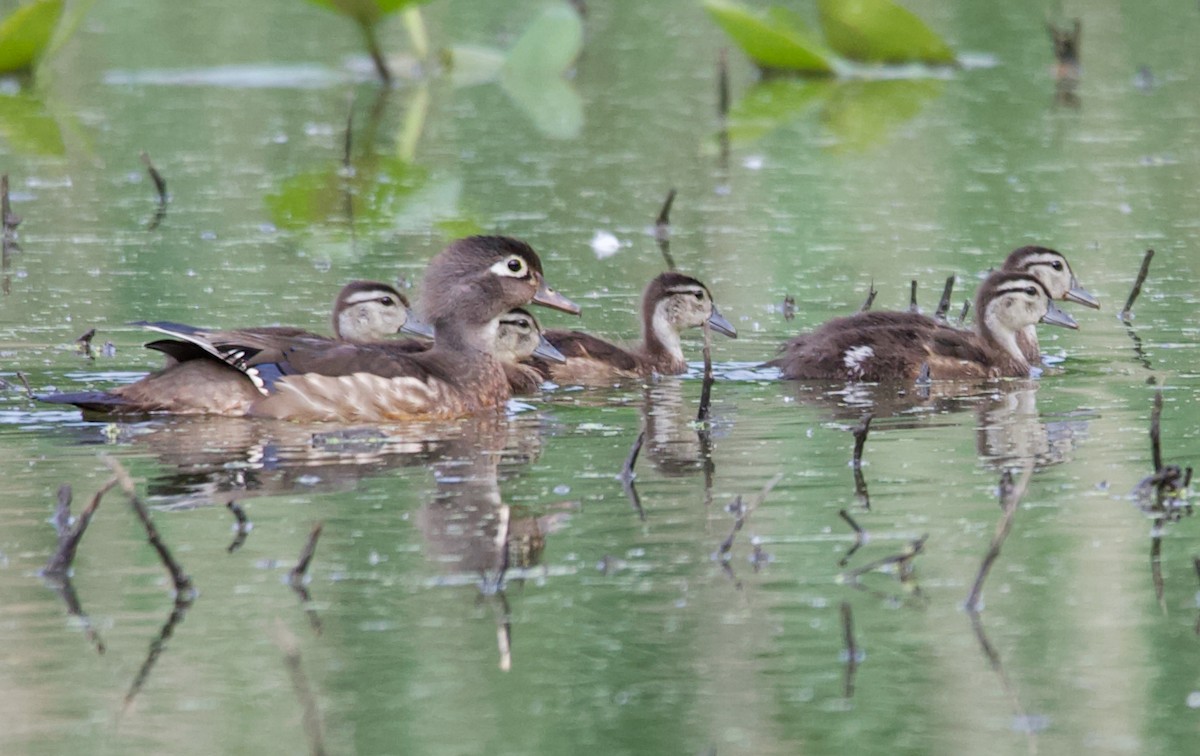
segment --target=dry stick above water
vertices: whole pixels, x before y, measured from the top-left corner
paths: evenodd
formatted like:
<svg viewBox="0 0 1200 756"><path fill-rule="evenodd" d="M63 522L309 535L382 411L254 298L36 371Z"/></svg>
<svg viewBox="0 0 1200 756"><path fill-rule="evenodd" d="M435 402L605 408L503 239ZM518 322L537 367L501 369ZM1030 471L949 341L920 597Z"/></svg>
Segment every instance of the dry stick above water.
<svg viewBox="0 0 1200 756"><path fill-rule="evenodd" d="M1134 303L1140 294L1143 285L1148 274L1150 264L1154 254L1154 249L1148 249L1144 256L1136 279L1134 285L1123 309L1119 314L1121 320L1127 322L1133 317L1131 311Z"/></svg>
<svg viewBox="0 0 1200 756"><path fill-rule="evenodd" d="M54 524L58 538L57 550L52 554L43 570L43 574L48 576L65 575L71 568L79 543L104 495L119 483L115 477L104 484L96 493L87 506L80 514L72 528L70 524L70 508L72 497L71 487L65 483L58 491L58 501L54 518Z"/></svg>
<svg viewBox="0 0 1200 756"><path fill-rule="evenodd" d="M911 280L910 285L910 297L909 312L914 313L919 313L919 308L917 302L917 294L918 282L915 280Z"/></svg>
<svg viewBox="0 0 1200 756"><path fill-rule="evenodd" d="M697 423L707 423L710 416L711 392L714 380L713 372L711 348L712 343L711 328L707 321L703 325L703 354L704 368L700 399L697 417Z"/></svg>
<svg viewBox="0 0 1200 756"><path fill-rule="evenodd" d="M945 322L946 318L951 302L951 297L955 281L955 276L949 276L946 280L941 298L935 312L934 317L937 321Z"/></svg>
<svg viewBox="0 0 1200 756"><path fill-rule="evenodd" d="M1014 482L1012 470L1006 469L1002 474L999 485L1002 514L988 550L985 555L965 604L968 611L978 612L983 584L992 566L999 555L1001 548L1011 529L1013 518L1020 501L1024 494L1033 470L1032 466L1027 466L1023 471L1020 479Z"/></svg>
<svg viewBox="0 0 1200 756"><path fill-rule="evenodd" d="M878 293L873 284L873 279L869 285L868 296L860 308L860 312L866 312L870 310Z"/></svg>
<svg viewBox="0 0 1200 756"><path fill-rule="evenodd" d="M137 496L135 487L131 478L123 467L115 458L105 456L101 458L111 470L145 528L149 542L155 549L171 576L177 596L193 595L193 588L190 577L185 574L179 564L175 561L152 521L144 504Z"/></svg>
<svg viewBox="0 0 1200 756"><path fill-rule="evenodd" d="M655 222L654 231L654 236L668 269L673 272L678 269L670 251L670 214L676 195L676 188L671 188L666 197Z"/></svg>
<svg viewBox="0 0 1200 756"><path fill-rule="evenodd" d="M11 209L9 191L9 177L7 173L0 174L0 226L2 224L3 234L6 238L11 237L12 233L21 222L21 218L12 213Z"/></svg>

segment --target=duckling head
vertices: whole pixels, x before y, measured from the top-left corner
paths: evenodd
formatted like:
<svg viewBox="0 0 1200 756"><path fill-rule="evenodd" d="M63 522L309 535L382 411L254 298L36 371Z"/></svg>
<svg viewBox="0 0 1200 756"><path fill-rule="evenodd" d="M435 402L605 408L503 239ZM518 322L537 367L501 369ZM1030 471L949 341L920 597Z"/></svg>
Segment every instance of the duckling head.
<svg viewBox="0 0 1200 756"><path fill-rule="evenodd" d="M578 314L579 307L546 285L540 259L534 250L526 243L513 238L500 236L474 236L455 241L435 256L427 268L422 289L420 310L424 318L435 326L455 321L473 325L487 325L504 312L531 302Z"/></svg>
<svg viewBox="0 0 1200 756"><path fill-rule="evenodd" d="M1052 299L1067 300L1099 310L1100 304L1096 297L1082 287L1072 270L1064 255L1055 250L1044 247L1031 245L1018 248L1007 257L1001 270L1026 273L1037 278Z"/></svg>
<svg viewBox="0 0 1200 756"><path fill-rule="evenodd" d="M658 276L649 283L643 294L643 316L650 329L664 342L677 341L674 336L685 329L703 326L706 322L716 331L732 338L737 338L736 328L720 314L706 286L697 279L675 272L666 272Z"/></svg>
<svg viewBox="0 0 1200 756"><path fill-rule="evenodd" d="M1061 310L1055 305L1046 290L1037 278L1029 274L1000 271L988 276L976 296L976 311L982 314L980 321L981 331L1004 347L1009 353L1018 356L1022 353L1017 345L1017 336L1022 330L1039 322L1076 329L1078 325L1072 317Z"/></svg>
<svg viewBox="0 0 1200 756"><path fill-rule="evenodd" d="M408 299L393 287L385 283L370 281L352 281L343 287L333 305L333 328L335 336L340 340L356 342L366 342L379 341L402 331L423 335L431 335L427 327L411 317Z"/></svg>

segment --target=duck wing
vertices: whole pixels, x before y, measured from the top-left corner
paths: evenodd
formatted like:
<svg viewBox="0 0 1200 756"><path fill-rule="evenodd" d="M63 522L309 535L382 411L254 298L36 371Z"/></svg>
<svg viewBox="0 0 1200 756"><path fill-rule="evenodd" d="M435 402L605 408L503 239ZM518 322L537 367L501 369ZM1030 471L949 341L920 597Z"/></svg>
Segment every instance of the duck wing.
<svg viewBox="0 0 1200 756"><path fill-rule="evenodd" d="M630 351L603 339L581 331L548 330L543 333L544 338L562 353L569 363L573 359L582 359L602 362L618 370L637 371L639 367L637 359Z"/></svg>

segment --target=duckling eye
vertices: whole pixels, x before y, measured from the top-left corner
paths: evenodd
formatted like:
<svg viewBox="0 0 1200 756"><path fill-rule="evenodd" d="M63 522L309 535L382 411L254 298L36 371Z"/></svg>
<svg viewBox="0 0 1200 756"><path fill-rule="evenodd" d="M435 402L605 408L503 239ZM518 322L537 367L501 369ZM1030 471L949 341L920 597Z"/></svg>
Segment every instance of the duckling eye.
<svg viewBox="0 0 1200 756"><path fill-rule="evenodd" d="M378 301L385 306L390 307L395 306L395 302L392 297L387 296L383 296Z"/></svg>
<svg viewBox="0 0 1200 756"><path fill-rule="evenodd" d="M1030 296L1037 296L1037 291L1034 287L1030 286L1025 289L1025 293Z"/></svg>
<svg viewBox="0 0 1200 756"><path fill-rule="evenodd" d="M701 290L697 290L692 293L696 300L703 300L704 296L703 292Z"/></svg>
<svg viewBox="0 0 1200 756"><path fill-rule="evenodd" d="M1056 261L1051 262L1051 267L1056 271L1060 271L1063 269L1063 265L1061 261Z"/></svg>

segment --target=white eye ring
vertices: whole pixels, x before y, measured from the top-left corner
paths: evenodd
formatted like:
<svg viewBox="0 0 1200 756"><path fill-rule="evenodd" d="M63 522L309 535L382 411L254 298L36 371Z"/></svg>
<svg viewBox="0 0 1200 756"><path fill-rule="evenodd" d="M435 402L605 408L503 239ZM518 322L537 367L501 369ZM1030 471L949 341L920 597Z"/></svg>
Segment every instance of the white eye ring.
<svg viewBox="0 0 1200 756"><path fill-rule="evenodd" d="M490 271L497 275L518 278L525 278L528 274L528 267L524 259L515 255L511 255L495 263L490 267ZM511 267L515 261L516 267Z"/></svg>

